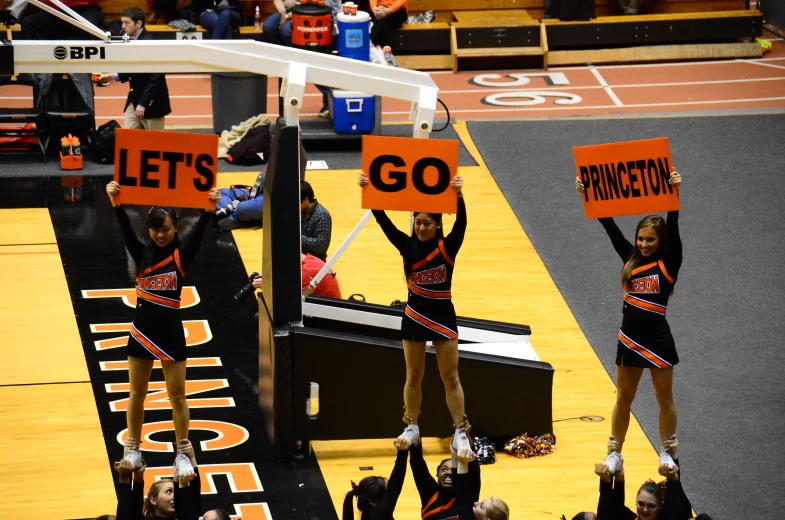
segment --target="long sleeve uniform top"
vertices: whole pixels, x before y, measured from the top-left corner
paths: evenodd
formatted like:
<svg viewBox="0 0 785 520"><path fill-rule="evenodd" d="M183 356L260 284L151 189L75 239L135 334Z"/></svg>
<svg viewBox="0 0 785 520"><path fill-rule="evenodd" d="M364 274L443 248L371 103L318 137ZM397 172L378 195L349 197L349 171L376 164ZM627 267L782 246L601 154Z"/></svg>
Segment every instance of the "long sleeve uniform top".
<svg viewBox="0 0 785 520"><path fill-rule="evenodd" d="M600 496L597 511L597 520L634 520L638 518L636 513L625 506L625 481L605 482L600 479ZM669 480L666 484L665 503L656 520L687 520L693 517L690 503L686 496L680 480ZM677 459L676 464L681 469Z"/></svg>
<svg viewBox="0 0 785 520"><path fill-rule="evenodd" d="M667 244L660 244L659 250L650 257L643 259L642 265L633 270L633 275L625 291L625 302L623 313L625 317L651 318L664 317L672 286L676 283L683 257L683 252L678 223L679 211L670 211L667 216ZM629 260L636 246L626 239L612 218L601 218L599 220L608 235L615 250L624 264Z"/></svg>
<svg viewBox="0 0 785 520"><path fill-rule="evenodd" d="M201 515L201 483L198 468L195 468L196 478L190 482L190 486L180 487L178 482L174 482L174 491L175 513L177 520L198 520ZM116 514L117 520L145 520L142 512L144 501L144 482L133 481L126 483L119 483L118 496L118 504Z"/></svg>
<svg viewBox="0 0 785 520"><path fill-rule="evenodd" d="M453 469L453 484L455 491L455 502L451 510L451 515L448 519L465 520L475 520L473 506L476 501L473 492L470 473L458 474L457 469Z"/></svg>
<svg viewBox="0 0 785 520"><path fill-rule="evenodd" d="M115 213L125 240L127 250L136 264L138 271L145 255L146 247L138 238L122 205L115 208ZM204 212L197 222L195 228L187 242L180 250L179 254L180 262L184 270L188 269L200 247L203 236L211 218L211 213ZM152 265L154 265L172 254L175 247L171 242L167 247L160 247L153 245Z"/></svg>
<svg viewBox="0 0 785 520"><path fill-rule="evenodd" d="M422 444L410 447L410 465L417 489L420 496L422 510L421 515L423 520L446 520L455 517L458 513L454 508L456 500L454 482L455 475L453 475L453 488L441 489L438 482L431 474L423 457ZM475 460L469 464L469 482L471 489L473 503L479 500L481 484L479 463Z"/></svg>
<svg viewBox="0 0 785 520"><path fill-rule="evenodd" d="M400 253L406 266L410 266L430 253L438 246L436 238L426 241L422 241L417 237L398 230L383 210L372 210L374 217L389 241ZM461 195L458 199L458 209L455 222L451 231L443 240L446 251L451 258L455 259L464 239L467 222L465 202Z"/></svg>
<svg viewBox="0 0 785 520"><path fill-rule="evenodd" d="M375 507L364 520L391 520L395 508L404 482L406 471L408 452L398 450L395 464L388 481L386 490L382 498ZM350 519L354 518L353 504L345 504L342 519Z"/></svg>

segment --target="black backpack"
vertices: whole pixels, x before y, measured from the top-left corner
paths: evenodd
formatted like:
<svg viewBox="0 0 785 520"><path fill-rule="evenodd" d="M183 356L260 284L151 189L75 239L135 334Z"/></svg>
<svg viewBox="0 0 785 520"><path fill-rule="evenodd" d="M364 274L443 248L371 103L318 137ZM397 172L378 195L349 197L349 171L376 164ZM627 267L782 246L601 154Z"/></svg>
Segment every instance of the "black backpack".
<svg viewBox="0 0 785 520"><path fill-rule="evenodd" d="M114 160L115 136L115 130L122 126L116 121L112 120L89 133L88 143L94 162L101 164L113 164Z"/></svg>
<svg viewBox="0 0 785 520"><path fill-rule="evenodd" d="M226 159L232 164L241 165L256 165L268 162L271 145L270 127L265 125L252 128L244 135L242 139L229 149ZM264 159L258 156L259 153L263 153Z"/></svg>

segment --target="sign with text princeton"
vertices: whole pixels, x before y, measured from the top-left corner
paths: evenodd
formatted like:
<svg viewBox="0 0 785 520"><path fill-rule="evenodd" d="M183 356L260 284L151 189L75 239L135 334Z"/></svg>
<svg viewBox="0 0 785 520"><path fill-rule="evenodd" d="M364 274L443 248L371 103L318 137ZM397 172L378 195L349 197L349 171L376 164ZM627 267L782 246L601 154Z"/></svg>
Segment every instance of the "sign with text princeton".
<svg viewBox="0 0 785 520"><path fill-rule="evenodd" d="M651 139L589 146L573 147L577 174L585 188L582 197L587 219L679 210L678 188L667 183L673 168L668 139L664 138Z"/></svg>

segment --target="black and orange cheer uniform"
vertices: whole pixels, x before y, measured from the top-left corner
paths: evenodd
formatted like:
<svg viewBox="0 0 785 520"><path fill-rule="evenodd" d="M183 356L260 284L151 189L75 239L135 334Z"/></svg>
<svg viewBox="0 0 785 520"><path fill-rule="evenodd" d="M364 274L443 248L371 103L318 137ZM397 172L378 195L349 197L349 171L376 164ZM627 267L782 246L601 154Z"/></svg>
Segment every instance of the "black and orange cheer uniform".
<svg viewBox="0 0 785 520"><path fill-rule="evenodd" d="M459 511L456 507L457 498L455 493L456 469L452 470L453 487L441 488L437 480L429 473L427 465L423 457L422 443L410 447L410 465L414 479L421 501L421 520L447 520L459 516ZM468 464L468 480L471 492L471 503L477 502L479 498L481 485L480 468L479 462L475 460Z"/></svg>
<svg viewBox="0 0 785 520"><path fill-rule="evenodd" d="M625 505L625 481L614 481L613 476L608 483L600 479L600 495L597 510L597 520L639 520L637 514ZM691 504L685 493L680 480L668 480L666 483L665 500L663 507L657 515L657 520L688 520L693 518ZM676 458L675 463L680 469L679 476L681 480L681 466Z"/></svg>
<svg viewBox="0 0 785 520"><path fill-rule="evenodd" d="M454 260L463 242L467 223L465 206L463 197L458 197L458 210L453 228L447 237L421 241L416 235L411 236L397 229L383 210L373 210L374 216L388 239L396 248L403 258L408 290L408 299L401 330L403 340L412 341L434 341L458 339L456 316L451 299L451 284L454 266Z"/></svg>
<svg viewBox="0 0 785 520"><path fill-rule="evenodd" d="M387 482L387 486L383 496L369 513L362 516L367 520L394 520L393 515L405 479L408 451L400 449L397 453L393 469ZM342 520L354 520L355 516L353 506L353 502L344 502L342 513Z"/></svg>
<svg viewBox="0 0 785 520"><path fill-rule="evenodd" d="M673 338L665 316L670 295L675 284L682 261L682 247L678 225L678 211L670 211L667 217L667 244L660 244L658 252L648 258L643 258L640 266L632 270L630 282L624 288L623 319L618 338L616 365L644 368L671 368L679 362ZM612 218L601 218L600 221L608 234L615 249L623 262L627 262L632 254L635 246L626 240Z"/></svg>
<svg viewBox="0 0 785 520"><path fill-rule="evenodd" d="M127 249L137 266L136 287L137 302L135 314L131 328L127 354L131 357L165 361L182 361L187 359L185 336L179 311L181 293L186 271L198 250L205 230L210 221L211 213L205 213L201 216L190 239L185 247L180 248L176 239L164 248L153 244L146 246L138 239L122 206L117 206L115 212L125 239Z"/></svg>
<svg viewBox="0 0 785 520"><path fill-rule="evenodd" d="M194 468L196 476L186 487L180 487L176 479L173 484L174 488L175 517L179 520L198 520L201 516L201 482L198 468ZM144 518L142 514L144 503L144 493L146 489L144 482L131 481L127 483L119 482L117 490L118 503L116 513L116 520L139 520ZM164 519L155 515L154 520Z"/></svg>

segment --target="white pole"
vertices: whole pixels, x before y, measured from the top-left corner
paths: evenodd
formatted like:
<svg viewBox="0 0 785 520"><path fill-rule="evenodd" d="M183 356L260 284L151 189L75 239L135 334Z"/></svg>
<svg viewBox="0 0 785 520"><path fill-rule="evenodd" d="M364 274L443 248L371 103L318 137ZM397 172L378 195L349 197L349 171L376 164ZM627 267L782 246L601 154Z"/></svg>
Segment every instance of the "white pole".
<svg viewBox="0 0 785 520"><path fill-rule="evenodd" d="M75 12L63 4L58 0L52 0L53 3L72 16L69 16L37 0L27 0L32 4L69 23L88 32L93 35L105 41L110 40L107 35L95 26Z"/></svg>
<svg viewBox="0 0 785 520"><path fill-rule="evenodd" d="M319 283L326 274L330 272L331 268L371 218L373 213L369 210L363 217L344 241L334 253L329 260L311 281L309 285L303 293L303 298L308 297L317 287Z"/></svg>

